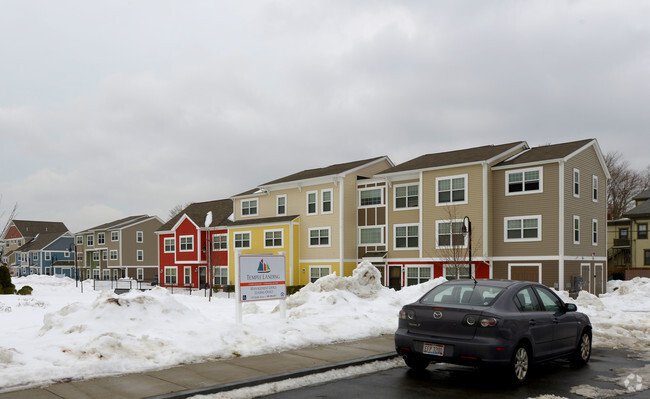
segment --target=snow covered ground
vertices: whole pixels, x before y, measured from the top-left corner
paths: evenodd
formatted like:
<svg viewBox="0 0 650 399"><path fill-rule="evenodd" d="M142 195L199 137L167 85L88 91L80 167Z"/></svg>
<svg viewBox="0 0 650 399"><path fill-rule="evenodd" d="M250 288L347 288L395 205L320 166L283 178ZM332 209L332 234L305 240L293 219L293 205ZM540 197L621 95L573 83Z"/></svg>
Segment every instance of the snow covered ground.
<svg viewBox="0 0 650 399"><path fill-rule="evenodd" d="M33 288L32 296L0 295L0 392L61 381L165 368L184 363L253 355L394 333L397 326L397 315L402 305L414 301L434 286L445 281L441 278L397 291L380 286L378 271L371 264L361 264L351 277L327 276L307 286L287 299L287 318L283 319L278 309L278 301L264 301L244 304L242 325L235 322L235 301L224 294L217 295L210 301L202 295L178 295L160 287L144 292L135 291L118 296L111 291L91 291L87 283L82 294L73 279L44 276L32 276L12 279L17 289L27 284ZM607 293L598 297L582 292L574 302L565 292L560 294L568 301L577 303L580 310L589 315L594 326L594 346L624 348L642 351L650 347L650 279L637 279L630 281L609 282Z"/></svg>

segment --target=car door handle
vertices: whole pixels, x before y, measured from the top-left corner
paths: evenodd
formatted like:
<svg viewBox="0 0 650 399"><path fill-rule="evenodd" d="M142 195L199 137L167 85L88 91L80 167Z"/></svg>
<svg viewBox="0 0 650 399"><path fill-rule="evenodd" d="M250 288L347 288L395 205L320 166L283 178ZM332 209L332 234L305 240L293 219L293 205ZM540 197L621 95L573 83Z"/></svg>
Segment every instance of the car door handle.
<svg viewBox="0 0 650 399"><path fill-rule="evenodd" d="M554 318L553 321L556 325L557 324L559 323L559 319L558 318Z"/></svg>
<svg viewBox="0 0 650 399"><path fill-rule="evenodd" d="M534 326L536 323L534 319L530 319L532 320L529 320L529 325Z"/></svg>

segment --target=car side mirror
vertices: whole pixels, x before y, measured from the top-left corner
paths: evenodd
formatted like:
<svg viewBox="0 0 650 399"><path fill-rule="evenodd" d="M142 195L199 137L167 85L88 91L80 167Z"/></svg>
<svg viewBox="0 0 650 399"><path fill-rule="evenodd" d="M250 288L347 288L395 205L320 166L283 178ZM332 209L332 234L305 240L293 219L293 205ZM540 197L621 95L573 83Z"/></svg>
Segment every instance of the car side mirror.
<svg viewBox="0 0 650 399"><path fill-rule="evenodd" d="M571 303L567 303L566 305L565 303L565 311L568 312L573 312L577 311L577 306L575 304Z"/></svg>

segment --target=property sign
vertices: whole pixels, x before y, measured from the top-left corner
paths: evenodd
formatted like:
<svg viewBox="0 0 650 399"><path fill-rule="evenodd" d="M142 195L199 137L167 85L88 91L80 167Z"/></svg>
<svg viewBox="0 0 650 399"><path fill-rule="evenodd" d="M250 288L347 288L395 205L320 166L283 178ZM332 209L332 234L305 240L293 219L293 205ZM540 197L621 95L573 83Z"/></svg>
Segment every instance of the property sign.
<svg viewBox="0 0 650 399"><path fill-rule="evenodd" d="M240 291L239 289L241 302L249 301L286 299L286 286L285 255L241 255L239 259L240 279L239 277Z"/></svg>

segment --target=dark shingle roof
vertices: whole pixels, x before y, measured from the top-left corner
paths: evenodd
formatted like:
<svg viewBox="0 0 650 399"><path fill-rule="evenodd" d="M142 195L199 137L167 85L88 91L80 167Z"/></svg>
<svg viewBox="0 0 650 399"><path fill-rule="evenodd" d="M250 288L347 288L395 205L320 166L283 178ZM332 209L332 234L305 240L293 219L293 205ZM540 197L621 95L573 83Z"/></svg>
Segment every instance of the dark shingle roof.
<svg viewBox="0 0 650 399"><path fill-rule="evenodd" d="M87 231L108 230L121 228L130 224L144 220L152 217L148 215L136 215L134 216L129 216L125 218L113 221L96 226L82 231Z"/></svg>
<svg viewBox="0 0 650 399"><path fill-rule="evenodd" d="M498 145L490 145L459 150L437 153L423 155L414 159L410 160L381 172L380 175L409 171L450 166L487 160L504 153L519 146L527 146L524 141Z"/></svg>
<svg viewBox="0 0 650 399"><path fill-rule="evenodd" d="M650 201L646 201L627 212L622 216L632 218L646 217L650 216Z"/></svg>
<svg viewBox="0 0 650 399"><path fill-rule="evenodd" d="M228 218L233 212L233 203L231 199L222 199L218 200L193 203L189 205L178 214L162 225L157 231L170 231L183 215L187 215L195 224L201 228L205 227L205 222L208 212L212 212L212 222L209 227L224 226L232 223Z"/></svg>
<svg viewBox="0 0 650 399"><path fill-rule="evenodd" d="M650 189L648 189L640 193L633 198L633 200L646 200L650 199Z"/></svg>
<svg viewBox="0 0 650 399"><path fill-rule="evenodd" d="M383 156L362 160L332 165L325 167L305 170L262 184L262 186L308 179L332 175L337 175L364 165L371 162L388 157Z"/></svg>
<svg viewBox="0 0 650 399"><path fill-rule="evenodd" d="M41 250L62 236L66 232L49 232L45 233L41 233L37 234L34 238L19 248L18 251L24 252L31 251L37 251Z"/></svg>
<svg viewBox="0 0 650 399"><path fill-rule="evenodd" d="M595 140L593 139L582 140L570 142L550 145L546 145L532 148L516 155L510 159L500 163L498 166L504 166L524 164L545 161L560 159L564 158L586 145Z"/></svg>
<svg viewBox="0 0 650 399"><path fill-rule="evenodd" d="M263 224L278 223L287 222L297 219L300 215L291 215L289 216L284 216L263 218L239 220L234 222L231 222L231 226L256 225Z"/></svg>
<svg viewBox="0 0 650 399"><path fill-rule="evenodd" d="M12 220L13 223L19 231L24 237L33 237L37 234L41 233L54 232L59 232L63 233L68 231L68 229L63 222L59 222L39 221L17 220Z"/></svg>

